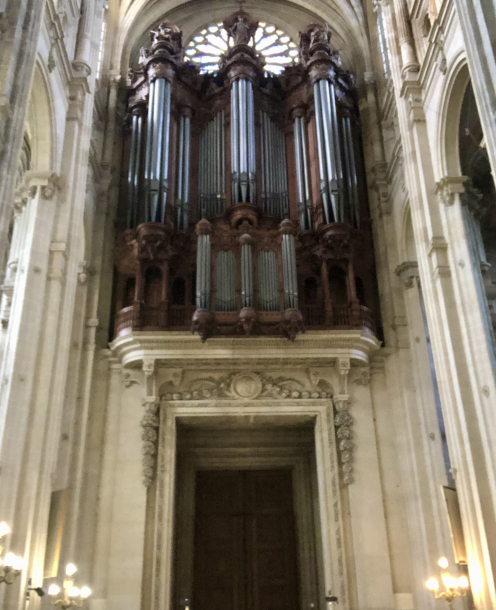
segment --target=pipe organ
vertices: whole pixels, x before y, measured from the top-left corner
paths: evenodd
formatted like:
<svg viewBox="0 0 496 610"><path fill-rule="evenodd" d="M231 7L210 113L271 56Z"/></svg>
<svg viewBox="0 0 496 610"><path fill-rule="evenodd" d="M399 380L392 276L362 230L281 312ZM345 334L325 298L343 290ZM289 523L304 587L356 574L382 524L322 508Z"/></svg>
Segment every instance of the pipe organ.
<svg viewBox="0 0 496 610"><path fill-rule="evenodd" d="M116 264L116 334L142 330L192 329L205 340L212 335L282 334L292 340L306 329L360 328L367 332L376 332L374 319L375 285L372 248L360 147L355 77L341 67L339 55L332 47L329 26L312 24L300 33L299 62L285 68L279 76L265 72L263 58L254 48L253 39L259 23L242 10L223 21L229 43L215 74L202 74L196 65L185 61L181 30L166 20L151 32L151 47L141 49L138 64L128 77L129 115L124 158L127 182L122 191L122 215L126 223L117 233Z"/></svg>

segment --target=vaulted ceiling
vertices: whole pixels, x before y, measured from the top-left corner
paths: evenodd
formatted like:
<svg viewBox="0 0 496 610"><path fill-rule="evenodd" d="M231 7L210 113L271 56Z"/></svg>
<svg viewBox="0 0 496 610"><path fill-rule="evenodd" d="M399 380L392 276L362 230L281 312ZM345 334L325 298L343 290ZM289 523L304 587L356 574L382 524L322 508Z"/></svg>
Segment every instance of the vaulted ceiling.
<svg viewBox="0 0 496 610"><path fill-rule="evenodd" d="M333 35L333 44L341 53L344 66L354 71L359 79L364 71L370 69L369 46L362 0L247 0L243 4L243 8L257 19L273 23L283 30L297 42L299 38L298 32L310 23L328 22ZM186 42L196 31L210 24L220 21L239 8L239 3L233 0L121 0L120 11L120 33L117 54L122 71L126 71L128 66L133 63L140 47L149 44L148 31L165 17L183 30L183 38Z"/></svg>

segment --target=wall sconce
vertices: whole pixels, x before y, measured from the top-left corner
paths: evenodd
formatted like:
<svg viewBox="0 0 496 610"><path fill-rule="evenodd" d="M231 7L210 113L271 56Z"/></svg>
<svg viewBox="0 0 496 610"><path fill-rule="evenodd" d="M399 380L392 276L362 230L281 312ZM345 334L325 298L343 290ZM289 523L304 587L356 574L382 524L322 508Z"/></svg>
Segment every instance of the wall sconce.
<svg viewBox="0 0 496 610"><path fill-rule="evenodd" d="M441 573L441 579L445 588L445 591L439 591L439 582L437 578L433 577L429 578L426 582L426 586L434 595L435 599L445 598L450 609L455 598L466 596L469 585L469 582L466 576L462 576L458 578L451 576L446 570L448 567L448 561L445 557L441 557L438 561L438 564L443 571Z"/></svg>
<svg viewBox="0 0 496 610"><path fill-rule="evenodd" d="M82 607L84 600L91 595L91 591L88 586L84 586L80 589L74 585L74 581L72 577L77 570L76 566L73 564L68 564L66 567L66 576L63 583L63 597L57 599L57 597L61 591L60 587L55 584L50 585L48 592L49 596L52 598L51 602L53 606L59 606L63 610L73 607Z"/></svg>
<svg viewBox="0 0 496 610"><path fill-rule="evenodd" d="M24 558L18 557L9 551L3 560L0 557L0 583L4 582L8 585L13 584L13 583L24 567ZM10 533L10 529L5 522L0 522L0 539L9 533ZM3 551L3 545L0 544L0 555Z"/></svg>

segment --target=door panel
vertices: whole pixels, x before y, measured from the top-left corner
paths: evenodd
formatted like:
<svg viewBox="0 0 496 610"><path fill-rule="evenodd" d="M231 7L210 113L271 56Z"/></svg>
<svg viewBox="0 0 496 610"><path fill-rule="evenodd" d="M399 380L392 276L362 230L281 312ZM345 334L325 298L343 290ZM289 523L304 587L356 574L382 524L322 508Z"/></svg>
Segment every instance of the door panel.
<svg viewBox="0 0 496 610"><path fill-rule="evenodd" d="M290 470L277 471L253 471L197 472L194 593L193 602L194 610L297 610L298 602L296 551L293 506L292 479Z"/></svg>

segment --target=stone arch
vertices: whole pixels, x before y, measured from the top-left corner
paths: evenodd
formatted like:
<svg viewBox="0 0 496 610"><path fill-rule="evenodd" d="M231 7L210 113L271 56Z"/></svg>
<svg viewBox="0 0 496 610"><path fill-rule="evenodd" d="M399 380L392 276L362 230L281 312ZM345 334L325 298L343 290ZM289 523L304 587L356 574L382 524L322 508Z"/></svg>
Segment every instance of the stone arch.
<svg viewBox="0 0 496 610"><path fill-rule="evenodd" d="M446 85L441 99L439 111L440 118L438 136L438 155L440 175L454 177L461 176L458 136L458 125L465 92L470 79L466 57L464 53L460 53L452 64L446 76ZM456 130L452 126L456 124Z"/></svg>
<svg viewBox="0 0 496 610"><path fill-rule="evenodd" d="M400 248L400 262L417 262L417 256L413 226L413 220L409 203L407 202L404 207L401 219Z"/></svg>
<svg viewBox="0 0 496 610"><path fill-rule="evenodd" d="M288 3L277 1L263 4L250 0L243 8L260 20L273 22L286 32L294 41L298 41L300 30L310 23L326 21L331 25L334 45L341 53L344 66L352 70L360 77L366 71L371 69L368 41L363 17L358 18L350 0L328 3L299 0ZM168 18L182 29L184 40L188 39L194 32L209 24L223 19L234 9L221 0L212 0L208 5L208 10L198 1L169 0L163 3L151 3L146 0L139 0L121 11L123 23L116 52L116 64L120 64L123 75L127 70L128 66L138 54L140 46L148 43L148 31L163 18Z"/></svg>
<svg viewBox="0 0 496 610"><path fill-rule="evenodd" d="M52 92L46 68L43 62L40 58L36 65L33 81L31 97L27 115L26 130L29 134L32 153L32 160L31 169L38 171L53 171L56 160L56 140L54 132L54 108Z"/></svg>

